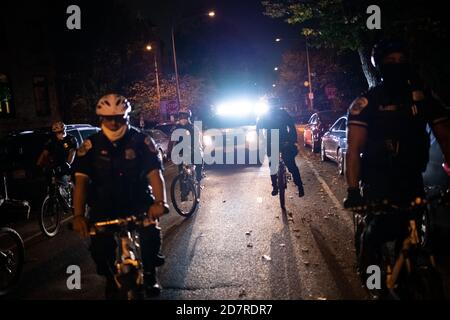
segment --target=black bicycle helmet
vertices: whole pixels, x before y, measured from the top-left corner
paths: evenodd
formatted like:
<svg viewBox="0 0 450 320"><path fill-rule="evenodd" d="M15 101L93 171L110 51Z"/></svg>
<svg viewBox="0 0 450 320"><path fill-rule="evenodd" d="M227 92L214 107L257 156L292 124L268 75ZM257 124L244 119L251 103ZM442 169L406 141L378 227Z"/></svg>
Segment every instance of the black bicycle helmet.
<svg viewBox="0 0 450 320"><path fill-rule="evenodd" d="M408 52L406 44L402 41L397 39L387 39L381 41L374 45L371 56L371 61L373 66L378 70L384 58L388 54L396 52L402 52L407 56Z"/></svg>
<svg viewBox="0 0 450 320"><path fill-rule="evenodd" d="M180 110L178 114L179 119L184 118L190 119L192 117L192 113L191 110L187 109L183 110Z"/></svg>

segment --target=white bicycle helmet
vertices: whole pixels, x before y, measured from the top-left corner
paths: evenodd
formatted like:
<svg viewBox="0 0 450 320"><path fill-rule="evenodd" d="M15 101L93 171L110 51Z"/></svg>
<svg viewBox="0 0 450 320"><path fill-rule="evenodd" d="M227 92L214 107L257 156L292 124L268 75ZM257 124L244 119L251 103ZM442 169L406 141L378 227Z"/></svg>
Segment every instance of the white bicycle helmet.
<svg viewBox="0 0 450 320"><path fill-rule="evenodd" d="M96 114L99 116L110 116L123 115L125 119L131 111L131 105L128 100L124 97L120 95L116 94L109 94L102 97L98 102L96 108Z"/></svg>
<svg viewBox="0 0 450 320"><path fill-rule="evenodd" d="M52 132L57 133L55 132L60 132L65 131L66 127L64 123L60 121L53 123L52 126Z"/></svg>

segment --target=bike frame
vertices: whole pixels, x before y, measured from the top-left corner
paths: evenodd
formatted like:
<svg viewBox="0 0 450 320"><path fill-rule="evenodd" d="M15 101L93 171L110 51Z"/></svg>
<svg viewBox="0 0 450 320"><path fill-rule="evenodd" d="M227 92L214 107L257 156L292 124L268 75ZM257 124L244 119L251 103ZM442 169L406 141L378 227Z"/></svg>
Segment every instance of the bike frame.
<svg viewBox="0 0 450 320"><path fill-rule="evenodd" d="M425 214L427 201L417 197L415 204L406 210L407 213L413 215L408 220L408 226L409 232L407 237L403 240L399 239L395 241L401 241L401 246L398 255L395 259L394 262L386 265L386 278L385 280L386 288L391 291L396 288L400 274L404 267L406 266L406 270L410 275L413 271L414 267L410 257L413 256L413 251L421 251L426 250L422 244L417 226L417 220ZM356 234L358 226L364 214L362 209L359 210L354 210L354 228ZM430 264L432 268L436 268L435 256L429 252L427 252ZM401 209L395 206L383 205L385 208L378 211L395 210ZM385 246L392 241L386 241L383 246ZM381 213L385 215L390 213Z"/></svg>
<svg viewBox="0 0 450 320"><path fill-rule="evenodd" d="M119 289L124 288L124 286L129 286L125 289L130 290L134 286L138 287L144 285L144 270L143 266L139 233L137 229L142 226L147 226L151 224L150 219L133 216L129 216L129 217L98 222L93 225L90 231L90 235L95 235L100 232L111 232L113 235L117 245L115 266L117 271L114 275L114 277L116 284ZM137 277L132 281L136 281L133 283L123 283L118 278L131 274L133 271L137 271ZM105 229L111 228L112 226L115 231L105 231Z"/></svg>

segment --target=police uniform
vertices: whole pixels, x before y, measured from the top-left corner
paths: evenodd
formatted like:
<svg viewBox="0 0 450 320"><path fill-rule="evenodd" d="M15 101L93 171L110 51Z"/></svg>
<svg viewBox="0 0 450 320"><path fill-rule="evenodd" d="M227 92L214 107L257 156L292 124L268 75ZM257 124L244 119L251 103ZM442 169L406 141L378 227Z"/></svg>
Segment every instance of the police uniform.
<svg viewBox="0 0 450 320"><path fill-rule="evenodd" d="M367 128L367 142L362 152L361 167L361 181L363 189L363 197L367 202L385 200L405 207L416 197L422 197L424 193L422 174L425 170L428 160L430 140L426 128L426 124L433 125L448 119L445 109L429 93L419 88L404 90L390 90L385 84L381 83L356 99L351 105L348 111L348 126L361 126ZM399 209L399 214L366 217L364 231L361 237L361 247L356 249L358 253L361 248L359 261L363 270L369 265L381 263L377 260L380 255L376 253L384 242L406 237L408 232L408 221Z"/></svg>
<svg viewBox="0 0 450 320"><path fill-rule="evenodd" d="M77 150L78 146L77 140L73 136L68 134L62 139L64 140L59 140L53 137L47 141L44 147L44 150L48 150L50 161L51 166L54 167L60 166L66 164L69 154L71 150ZM64 174L68 174L68 172L64 172Z"/></svg>
<svg viewBox="0 0 450 320"><path fill-rule="evenodd" d="M298 153L298 150L295 144L297 141L297 133L294 120L292 118L285 110L276 109L264 116L259 120L257 125L258 129L279 129L279 139L280 151L285 164L292 176L295 184L300 188L303 184L297 164L296 166L295 158ZM271 134L268 132L267 139L267 155L271 158ZM278 188L277 179L277 174L271 175L271 180L273 188Z"/></svg>
<svg viewBox="0 0 450 320"><path fill-rule="evenodd" d="M183 151L187 151L190 155L190 163L196 165L195 169L196 173L196 179L200 182L202 178L203 162L203 151L201 143L201 136L198 137L198 146L194 138L196 133L199 133L200 131L194 124L190 123L185 125L177 124L174 131L178 129L185 130L185 135L179 137L179 140L175 142L175 145L179 143L184 139L190 139L190 143L189 150L181 150L179 156L183 158ZM202 164L195 163L195 155L196 151L202 160ZM182 169L182 164L179 165L179 171L183 170Z"/></svg>
<svg viewBox="0 0 450 320"><path fill-rule="evenodd" d="M348 126L353 125L365 127L368 133L366 145L362 155L361 170L361 181L363 185L364 197L371 200L391 199L391 201L408 202L415 197L423 194L422 172L425 171L428 159L430 141L426 128L427 123L431 126L448 119L445 109L427 92L420 88L393 92L382 83L362 95L353 102L348 111Z"/></svg>
<svg viewBox="0 0 450 320"><path fill-rule="evenodd" d="M89 213L89 221L92 222L139 214L147 212L153 200L152 194L148 184L147 174L154 170L163 170L162 162L155 147L153 140L133 129L128 129L124 137L112 143L101 131L87 139L78 150L74 165L76 175L87 175L90 179L87 201L90 208ZM108 270L114 270L115 248L116 244L112 236L92 236L91 252L99 274L108 275ZM144 228L140 231L144 268L148 272L152 272L154 267L162 264L161 258L158 254L161 246L160 228L153 225Z"/></svg>

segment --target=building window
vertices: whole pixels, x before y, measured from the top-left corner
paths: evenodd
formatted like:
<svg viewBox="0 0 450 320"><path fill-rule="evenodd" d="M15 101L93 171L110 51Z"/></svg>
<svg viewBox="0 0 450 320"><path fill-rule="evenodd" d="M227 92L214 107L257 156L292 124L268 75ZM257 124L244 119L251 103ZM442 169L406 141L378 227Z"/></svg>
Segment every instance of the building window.
<svg viewBox="0 0 450 320"><path fill-rule="evenodd" d="M50 105L49 98L48 85L46 77L42 76L33 76L33 86L35 102L36 112L37 116L46 116L50 115Z"/></svg>
<svg viewBox="0 0 450 320"><path fill-rule="evenodd" d="M14 114L14 108L12 98L12 92L8 77L4 74L0 73L0 118L5 118L12 117Z"/></svg>

